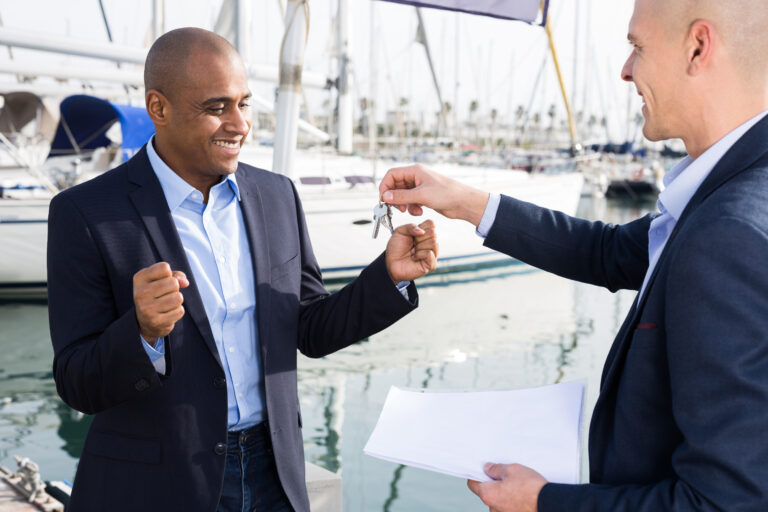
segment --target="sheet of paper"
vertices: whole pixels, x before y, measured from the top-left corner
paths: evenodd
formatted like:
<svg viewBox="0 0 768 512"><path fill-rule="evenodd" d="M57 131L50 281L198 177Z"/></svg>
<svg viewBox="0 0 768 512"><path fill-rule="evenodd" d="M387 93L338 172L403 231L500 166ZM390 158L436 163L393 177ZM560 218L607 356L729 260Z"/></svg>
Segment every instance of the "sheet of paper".
<svg viewBox="0 0 768 512"><path fill-rule="evenodd" d="M578 483L580 468L580 431L584 386L580 381L535 388L504 391L452 392L391 388L376 426L364 449L366 454L393 462L479 481L489 481L482 468L485 462L524 464L539 472L551 483Z"/></svg>

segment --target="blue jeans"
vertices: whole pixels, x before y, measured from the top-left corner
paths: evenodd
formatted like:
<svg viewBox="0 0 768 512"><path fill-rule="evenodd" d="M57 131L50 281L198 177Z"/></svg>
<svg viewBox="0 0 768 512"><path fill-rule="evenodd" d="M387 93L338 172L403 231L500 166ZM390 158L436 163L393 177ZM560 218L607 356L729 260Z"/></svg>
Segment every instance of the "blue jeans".
<svg viewBox="0 0 768 512"><path fill-rule="evenodd" d="M222 492L216 512L289 512L293 511L280 483L266 424L264 422L248 429L228 433L227 444L226 465Z"/></svg>

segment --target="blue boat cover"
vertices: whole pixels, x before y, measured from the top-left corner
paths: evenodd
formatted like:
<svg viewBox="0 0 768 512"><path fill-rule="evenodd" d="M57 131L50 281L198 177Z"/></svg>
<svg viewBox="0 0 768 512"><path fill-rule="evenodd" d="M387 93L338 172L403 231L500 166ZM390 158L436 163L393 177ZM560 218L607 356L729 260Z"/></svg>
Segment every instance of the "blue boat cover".
<svg viewBox="0 0 768 512"><path fill-rule="evenodd" d="M120 123L122 135L122 153L124 161L128 159L146 143L154 132L154 127L144 107L117 104L98 98L86 95L74 95L64 99L60 105L61 117L51 147L49 156L69 155L76 154L83 150L93 150L114 143L106 135L107 130L116 122Z"/></svg>
<svg viewBox="0 0 768 512"><path fill-rule="evenodd" d="M412 5L417 7L434 8L488 16L504 19L511 19L533 23L538 19L540 0L380 0L384 1ZM546 22L549 0L545 0L542 10L540 25L544 26Z"/></svg>

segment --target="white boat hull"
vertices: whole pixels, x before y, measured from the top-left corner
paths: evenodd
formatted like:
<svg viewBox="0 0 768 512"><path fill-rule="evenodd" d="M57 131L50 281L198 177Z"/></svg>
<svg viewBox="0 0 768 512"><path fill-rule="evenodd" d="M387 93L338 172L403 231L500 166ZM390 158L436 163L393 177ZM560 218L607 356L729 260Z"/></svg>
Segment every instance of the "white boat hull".
<svg viewBox="0 0 768 512"><path fill-rule="evenodd" d="M378 189L372 182L354 185L298 185L315 254L328 284L338 284L352 279L385 249L389 234L382 230L377 239L372 239L372 211L378 197ZM46 275L45 256L46 251L48 199L27 200L0 199L0 299L45 298ZM570 214L575 214L583 181L581 174L533 175L521 172L445 166L439 170L458 177L483 189L506 194ZM428 209L423 217L435 220L440 248L438 273L452 272L509 265L515 262L511 258L483 247L481 239L475 235L473 226L461 221L446 219ZM423 220L394 210L394 226Z"/></svg>
<svg viewBox="0 0 768 512"><path fill-rule="evenodd" d="M0 199L0 298L45 298L46 280L46 252L48 199L21 200Z"/></svg>

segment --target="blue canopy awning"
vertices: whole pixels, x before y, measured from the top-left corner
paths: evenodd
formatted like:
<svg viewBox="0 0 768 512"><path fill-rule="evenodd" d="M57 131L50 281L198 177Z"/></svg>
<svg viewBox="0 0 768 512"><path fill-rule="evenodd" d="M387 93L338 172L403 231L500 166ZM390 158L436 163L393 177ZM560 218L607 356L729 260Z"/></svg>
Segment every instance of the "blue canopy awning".
<svg viewBox="0 0 768 512"><path fill-rule="evenodd" d="M86 95L74 95L64 99L59 107L61 115L48 157L77 154L85 150L91 150L108 146L113 143L106 135L107 130L116 122L120 122L122 137L121 147L123 159L127 160L146 143L154 132L154 127L144 107L136 107L128 105L114 104L102 99Z"/></svg>
<svg viewBox="0 0 768 512"><path fill-rule="evenodd" d="M506 19L510 19L534 23L538 20L541 0L380 0L390 2L411 5L418 7L433 8L455 11ZM545 26L549 0L544 0L540 25Z"/></svg>

